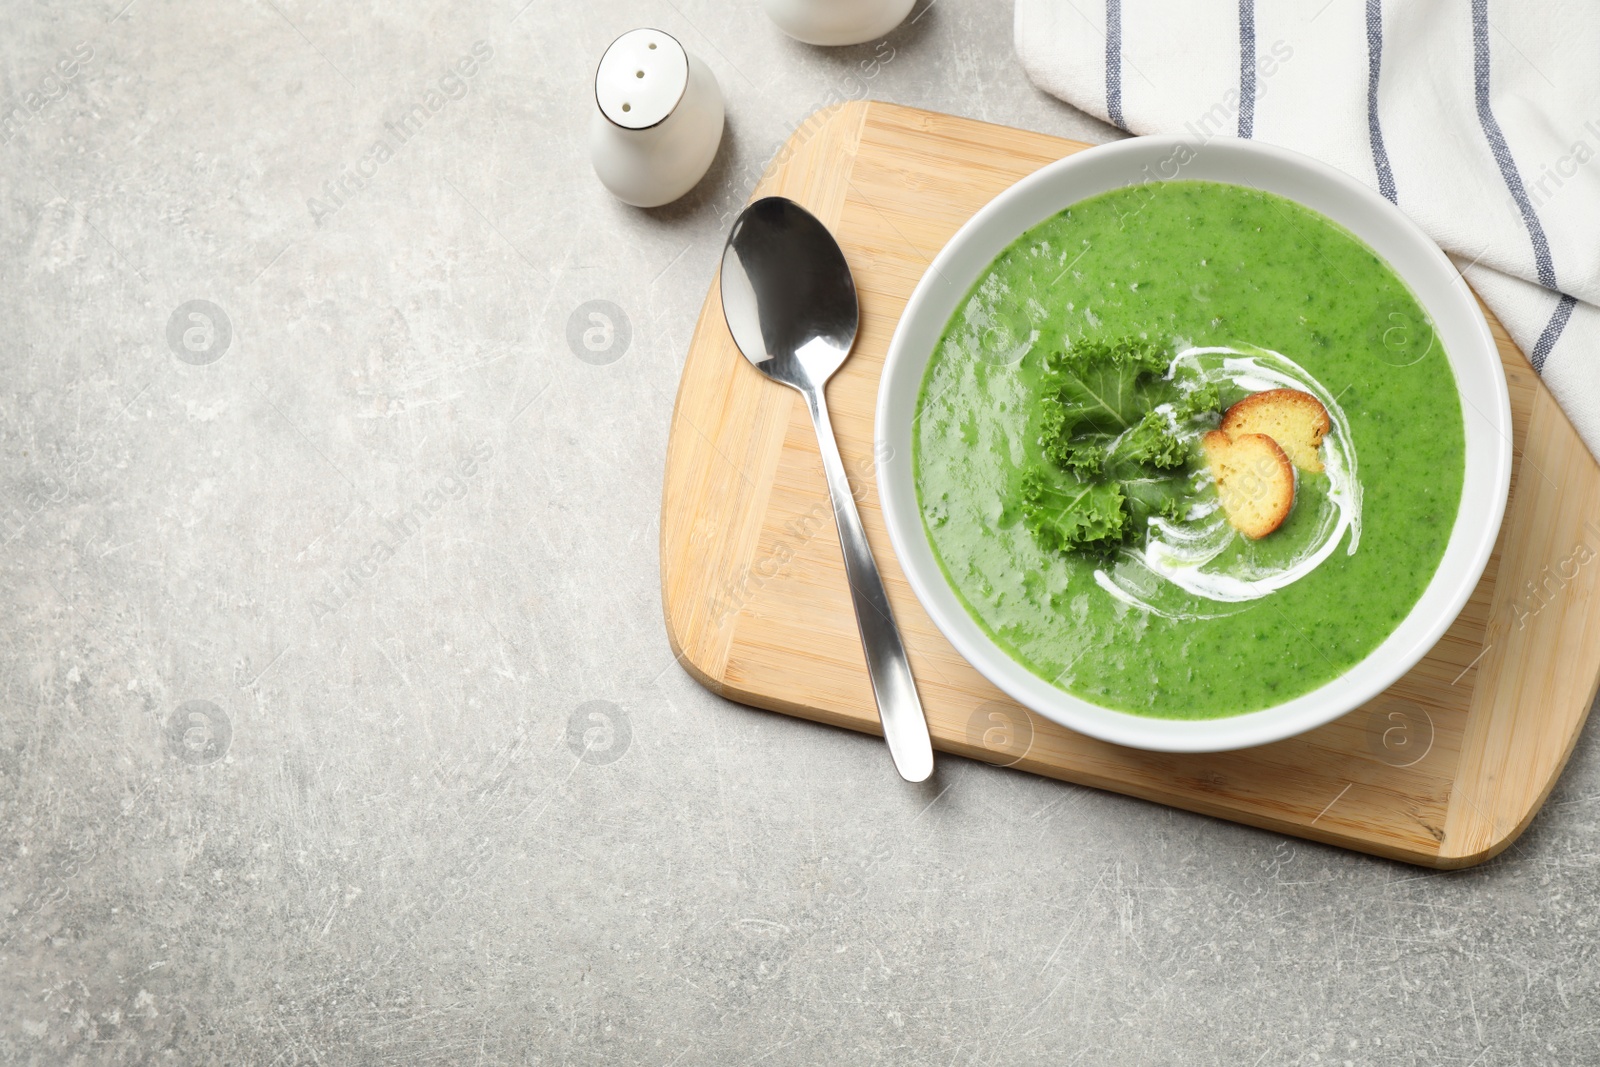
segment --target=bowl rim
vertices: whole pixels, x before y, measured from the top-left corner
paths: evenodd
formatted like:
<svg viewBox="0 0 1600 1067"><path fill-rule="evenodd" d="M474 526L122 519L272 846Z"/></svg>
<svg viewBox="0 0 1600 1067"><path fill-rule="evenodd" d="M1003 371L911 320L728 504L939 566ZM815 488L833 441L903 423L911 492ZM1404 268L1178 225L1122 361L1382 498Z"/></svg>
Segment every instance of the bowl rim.
<svg viewBox="0 0 1600 1067"><path fill-rule="evenodd" d="M873 422L877 485L885 526L907 582L942 634L979 672L1019 704L1067 728L1114 744L1166 752L1223 751L1265 744L1312 730L1359 708L1408 672L1436 645L1467 603L1492 555L1507 505L1512 461L1509 392L1497 347L1478 303L1449 259L1415 223L1374 190L1331 166L1290 149L1221 137L1200 143L1178 136L1144 136L1094 146L1048 164L998 193L953 234L922 274L896 324L881 372ZM933 553L916 499L911 428L923 374L944 327L983 270L1024 231L1085 198L1145 181L1191 179L1247 184L1301 203L1351 232L1395 271L1433 321L1436 336L1455 334L1445 350L1462 406L1465 456L1461 500L1441 561L1412 609L1368 655L1321 686L1275 706L1230 716L1196 720L1162 718L1105 708L1059 689L1015 660L978 625L957 596ZM1266 183L1193 174L1187 162L1171 175L1150 175L1150 161L1164 154L1260 171ZM1282 187L1297 180L1347 209L1310 205ZM1019 227L1007 217L1030 208L1038 215ZM932 315L933 342L911 336L928 330ZM1404 268L1395 262L1394 251L1412 261ZM910 400L900 394L909 375ZM1123 177L1109 182L1095 172ZM1480 394L1474 404L1467 382Z"/></svg>

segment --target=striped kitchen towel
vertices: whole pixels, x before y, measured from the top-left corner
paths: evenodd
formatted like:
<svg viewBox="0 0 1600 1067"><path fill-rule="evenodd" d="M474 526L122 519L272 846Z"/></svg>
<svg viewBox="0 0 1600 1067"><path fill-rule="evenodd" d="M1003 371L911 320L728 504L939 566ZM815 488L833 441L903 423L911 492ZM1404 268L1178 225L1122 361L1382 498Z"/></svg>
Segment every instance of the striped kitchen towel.
<svg viewBox="0 0 1600 1067"><path fill-rule="evenodd" d="M1466 0L1451 3L1381 0L1015 0L1015 45L1026 74L1042 89L1131 133L1255 138L1314 156L1365 182L1404 210L1445 250L1522 348L1595 455L1600 456L1600 4L1588 0Z"/></svg>

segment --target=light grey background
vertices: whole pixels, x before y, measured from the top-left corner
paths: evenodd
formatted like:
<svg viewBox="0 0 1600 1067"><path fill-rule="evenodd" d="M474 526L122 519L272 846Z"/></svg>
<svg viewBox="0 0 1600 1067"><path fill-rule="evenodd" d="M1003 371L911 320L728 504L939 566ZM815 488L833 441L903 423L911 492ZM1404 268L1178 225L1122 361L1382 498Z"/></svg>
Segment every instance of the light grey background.
<svg viewBox="0 0 1600 1067"><path fill-rule="evenodd" d="M51 7L8 0L0 17L0 105L39 109L0 144L4 618L0 731L0 1060L7 1063L786 1064L1571 1064L1600 1058L1600 755L1591 730L1532 830L1486 868L1444 876L948 757L928 790L903 785L876 740L731 705L703 693L673 662L661 625L657 557L659 482L677 373L729 219L786 133L818 105L863 94L1098 141L1113 132L1030 88L1011 55L1008 7L994 0L938 0L880 46L820 51L784 39L750 0L354 5L298 0L94 0ZM584 153L593 66L613 35L642 23L669 30L712 67L728 100L729 132L712 174L682 203L649 213L620 206L595 181ZM309 205L480 40L493 54L393 157L317 225ZM569 317L591 299L620 307L632 337L613 363L582 362L568 344ZM168 321L194 299L220 306L233 334L220 353L201 320ZM52 71L81 44L93 51L68 80Z"/></svg>

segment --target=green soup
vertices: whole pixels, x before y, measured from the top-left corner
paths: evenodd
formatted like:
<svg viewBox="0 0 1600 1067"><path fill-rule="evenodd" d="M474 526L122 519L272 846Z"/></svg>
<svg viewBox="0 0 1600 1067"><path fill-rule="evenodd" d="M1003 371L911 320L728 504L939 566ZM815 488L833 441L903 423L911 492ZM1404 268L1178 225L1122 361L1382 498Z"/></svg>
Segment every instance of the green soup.
<svg viewBox="0 0 1600 1067"><path fill-rule="evenodd" d="M1128 712L1171 718L1213 718L1259 710L1316 689L1371 653L1411 610L1437 569L1457 514L1463 481L1464 441L1460 401L1451 369L1425 312L1396 273L1354 235L1297 203L1253 189L1211 182L1167 181L1123 188L1082 202L1028 230L986 269L948 325L923 378L914 433L914 471L924 524L943 571L974 619L1015 659L1039 676L1084 699ZM1171 563L1164 546L1183 534L1139 515L1140 539L1110 555L1071 551L1046 543L1022 516L1026 474L1047 462L1040 418L1052 381L1047 367L1066 349L1119 339L1171 351L1175 366L1209 362L1227 404L1267 384L1273 367L1290 367L1327 400L1336 425L1322 452L1336 444L1349 463L1342 484L1332 463L1324 474L1297 472L1294 509L1280 530L1254 543L1232 533L1202 568Z"/></svg>

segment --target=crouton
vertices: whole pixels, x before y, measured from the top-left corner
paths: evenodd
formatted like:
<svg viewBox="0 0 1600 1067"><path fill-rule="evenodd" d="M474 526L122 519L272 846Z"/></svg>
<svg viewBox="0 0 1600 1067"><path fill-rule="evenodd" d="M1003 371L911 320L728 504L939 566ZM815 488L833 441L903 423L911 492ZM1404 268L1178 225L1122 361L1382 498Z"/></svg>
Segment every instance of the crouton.
<svg viewBox="0 0 1600 1067"><path fill-rule="evenodd" d="M1284 451L1271 436L1257 433L1245 433L1233 436L1220 429L1203 435L1201 444L1215 480L1219 497L1230 524L1247 538L1259 539L1275 531L1289 515L1294 501L1294 468Z"/></svg>
<svg viewBox="0 0 1600 1067"><path fill-rule="evenodd" d="M1271 437L1299 470L1320 474L1324 469L1318 451L1321 442L1332 426L1327 410L1313 395L1290 389L1273 389L1248 396L1231 406L1224 415L1219 429L1235 439L1242 434L1262 434Z"/></svg>

